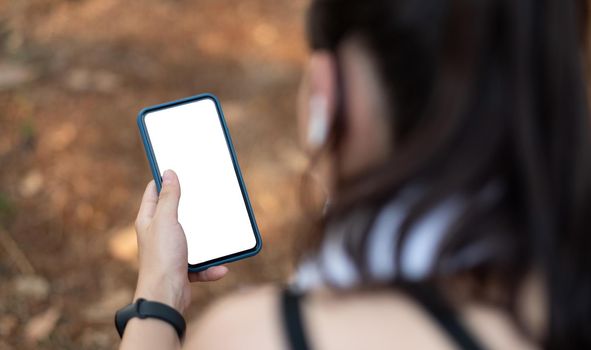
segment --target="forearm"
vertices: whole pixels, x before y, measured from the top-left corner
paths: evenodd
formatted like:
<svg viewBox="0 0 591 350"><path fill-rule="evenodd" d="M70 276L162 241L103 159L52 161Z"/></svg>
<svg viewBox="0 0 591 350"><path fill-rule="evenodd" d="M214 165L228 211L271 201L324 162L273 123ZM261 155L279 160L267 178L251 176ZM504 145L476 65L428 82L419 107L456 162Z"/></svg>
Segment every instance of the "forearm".
<svg viewBox="0 0 591 350"><path fill-rule="evenodd" d="M159 349L163 350L174 349L180 349L180 342L177 334L173 327L162 321L155 319L145 319L133 318L128 323L120 346L120 350L142 349L142 350Z"/></svg>

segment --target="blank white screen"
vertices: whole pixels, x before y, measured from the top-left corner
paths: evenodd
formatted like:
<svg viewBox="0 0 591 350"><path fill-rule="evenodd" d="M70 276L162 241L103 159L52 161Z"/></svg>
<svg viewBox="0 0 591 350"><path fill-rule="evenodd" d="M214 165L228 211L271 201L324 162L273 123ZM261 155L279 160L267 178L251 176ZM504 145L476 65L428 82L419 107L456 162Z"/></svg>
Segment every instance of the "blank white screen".
<svg viewBox="0 0 591 350"><path fill-rule="evenodd" d="M161 174L169 168L177 173L180 182L181 192L178 215L187 239L189 264L197 264L254 248L257 243L234 168L215 103L210 98L148 113L145 117L145 123L156 161Z"/></svg>

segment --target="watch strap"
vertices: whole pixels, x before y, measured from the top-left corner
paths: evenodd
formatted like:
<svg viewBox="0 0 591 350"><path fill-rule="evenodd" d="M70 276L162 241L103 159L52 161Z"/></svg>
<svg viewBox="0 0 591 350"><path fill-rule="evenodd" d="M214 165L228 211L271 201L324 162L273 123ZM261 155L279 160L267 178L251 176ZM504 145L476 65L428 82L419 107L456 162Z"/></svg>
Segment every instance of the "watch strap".
<svg viewBox="0 0 591 350"><path fill-rule="evenodd" d="M186 328L186 324L182 315L175 309L165 304L159 302L149 301L139 297L136 302L128 305L116 312L115 319L115 325L120 337L122 337L126 326L130 319L136 317L141 319L150 318L155 318L163 321L171 325L175 330L180 340L183 339Z"/></svg>

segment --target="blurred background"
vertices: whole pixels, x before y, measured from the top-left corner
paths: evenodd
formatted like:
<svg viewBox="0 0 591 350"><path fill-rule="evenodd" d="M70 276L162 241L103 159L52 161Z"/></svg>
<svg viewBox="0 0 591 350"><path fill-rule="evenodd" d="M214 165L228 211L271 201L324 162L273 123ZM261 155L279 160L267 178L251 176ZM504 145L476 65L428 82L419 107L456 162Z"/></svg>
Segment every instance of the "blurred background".
<svg viewBox="0 0 591 350"><path fill-rule="evenodd" d="M187 315L193 319L208 303L230 291L263 282L282 282L289 273L293 242L298 231L299 205L299 180L306 162L296 143L295 97L306 48L303 33L303 16L307 0L153 0L131 1L103 0L0 0L0 349L108 349L117 347L118 338L112 323L115 310L131 301L136 280L136 242L133 224L141 195L151 176L134 119L142 107L205 92L215 93L222 102L265 245L260 256L231 264L231 273L223 281L193 286L193 303Z"/></svg>

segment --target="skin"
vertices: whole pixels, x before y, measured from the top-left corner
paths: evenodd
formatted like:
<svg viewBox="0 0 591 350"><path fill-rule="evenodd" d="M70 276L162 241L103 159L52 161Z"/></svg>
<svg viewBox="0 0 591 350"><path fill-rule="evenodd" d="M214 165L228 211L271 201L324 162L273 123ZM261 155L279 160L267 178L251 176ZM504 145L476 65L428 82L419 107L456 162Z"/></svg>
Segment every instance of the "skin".
<svg viewBox="0 0 591 350"><path fill-rule="evenodd" d="M390 114L391 109L383 92L373 58L369 55L362 41L357 38L353 38L343 44L339 53L341 68L343 72L344 90L345 99L344 106L348 127L343 141L342 166L338 171L343 177L354 177L380 163L385 159L390 156L392 139L389 125L385 116ZM305 150L311 155L318 150L308 145L306 141L309 122L309 102L314 96L324 99L327 107L326 112L329 129L335 121L335 113L337 101L336 74L336 63L334 55L327 51L316 51L310 57L300 88L298 99L298 121L300 142ZM326 188L332 191L332 185L333 173L338 169L331 169L329 159L325 159L318 167L319 176L325 183Z"/></svg>
<svg viewBox="0 0 591 350"><path fill-rule="evenodd" d="M177 210L180 197L180 186L176 174L172 171L166 171L163 175L162 189L159 197L153 180L146 187L135 224L138 242L139 260L139 273L137 286L134 299L142 298L167 304L182 313L189 304L191 292L189 282L205 282L219 280L229 271L225 266L217 266L198 273L187 273L187 245L183 229L178 222ZM177 336L172 327L158 320L133 318L128 322L120 349L143 348L141 349L173 349L181 347Z"/></svg>
<svg viewBox="0 0 591 350"><path fill-rule="evenodd" d="M454 349L454 345L423 311L404 295L390 290L339 295L327 290L319 290L309 294L303 305L305 323L310 341L316 349L391 349L394 344L399 348L422 349ZM177 219L177 208L181 190L174 171L167 171L163 176L163 187L159 197L153 182L148 183L136 221L139 250L139 275L135 298L141 297L167 304L182 312L190 303L190 282L209 282L222 278L229 270L223 266L215 267L197 274L187 274L187 247L184 233ZM377 164L389 155L391 140L385 117L390 110L382 93L381 83L372 58L361 41L353 39L344 44L340 53L347 97L346 112L351 131L345 136L343 168L338 170L345 176L355 176ZM287 349L278 307L278 287L264 286L247 292L237 293L218 300L189 328L183 349ZM490 349L531 349L536 348L517 331L508 315L502 311L482 305L465 303L459 306L458 311L465 324ZM305 144L310 100L315 95L326 100L328 124L333 122L336 103L335 57L327 52L313 52L309 60L299 96L299 126L304 148L311 152L316 150ZM172 327L159 320L134 318L128 323L120 349L179 349L181 345ZM539 320L544 318L535 312L542 309L543 300L534 298L541 290L533 283L534 288L524 288L524 315L534 315L527 325L535 333L540 332ZM321 166L320 174L328 188L332 188L330 161Z"/></svg>

